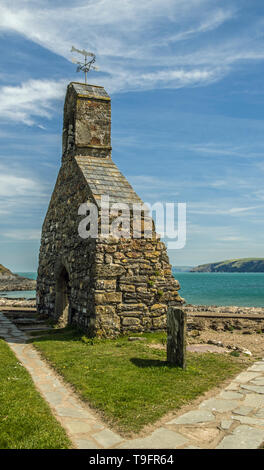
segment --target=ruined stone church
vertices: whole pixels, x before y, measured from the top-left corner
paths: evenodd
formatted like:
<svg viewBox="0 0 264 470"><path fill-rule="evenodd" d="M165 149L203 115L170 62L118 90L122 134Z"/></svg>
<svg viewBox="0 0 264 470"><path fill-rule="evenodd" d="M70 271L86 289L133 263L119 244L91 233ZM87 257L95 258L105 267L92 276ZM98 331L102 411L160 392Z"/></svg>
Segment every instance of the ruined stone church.
<svg viewBox="0 0 264 470"><path fill-rule="evenodd" d="M130 208L133 203L143 203L113 161L111 155L111 99L103 87L72 82L68 85L64 107L62 163L43 225L39 261L37 284L37 309L40 314L46 314L63 325L76 324L92 335L112 337L120 333L150 331L166 328L166 313L169 306L181 305L183 301L179 295L179 283L173 277L165 245L154 231L148 238L144 237L140 221L140 234L137 238L102 236L84 238L80 237L78 229L82 216L78 215L80 204L91 202L98 207L100 224L100 206L101 196L108 195L110 205L117 202L127 203Z"/></svg>

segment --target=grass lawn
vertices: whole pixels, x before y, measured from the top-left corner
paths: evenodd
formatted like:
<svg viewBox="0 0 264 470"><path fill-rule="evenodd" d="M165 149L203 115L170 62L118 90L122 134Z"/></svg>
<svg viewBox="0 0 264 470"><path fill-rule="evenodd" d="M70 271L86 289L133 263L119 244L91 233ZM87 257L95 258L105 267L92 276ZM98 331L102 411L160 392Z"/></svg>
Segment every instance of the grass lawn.
<svg viewBox="0 0 264 470"><path fill-rule="evenodd" d="M4 341L0 339L0 449L64 449L72 446L61 426L52 415L50 409L35 388L30 376L23 366L19 363L16 357Z"/></svg>
<svg viewBox="0 0 264 470"><path fill-rule="evenodd" d="M33 339L35 346L63 377L68 383L72 384L81 397L93 407L102 413L105 420L112 424L115 429L124 434L140 431L144 425L153 423L169 411L179 408L193 400L204 392L218 385L226 379L238 373L249 364L248 358L234 357L229 355L208 353L202 354L189 353L187 357L187 370L166 365L166 351L150 348L150 343L164 343L166 339L165 333L150 333L142 335L147 340L130 342L127 337L120 337L115 340L96 339L90 340L77 330L66 328L48 335L40 339Z"/></svg>

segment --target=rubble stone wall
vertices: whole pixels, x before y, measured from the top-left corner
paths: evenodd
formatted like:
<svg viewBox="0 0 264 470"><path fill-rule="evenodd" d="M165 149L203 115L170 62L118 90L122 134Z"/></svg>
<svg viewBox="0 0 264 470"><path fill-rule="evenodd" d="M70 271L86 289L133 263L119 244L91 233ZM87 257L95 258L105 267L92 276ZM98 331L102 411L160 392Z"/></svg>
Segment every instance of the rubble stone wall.
<svg viewBox="0 0 264 470"><path fill-rule="evenodd" d="M172 275L166 248L154 231L148 238L143 238L142 221L139 220L139 236L136 238L100 237L100 199L102 194L109 194L112 202L117 200L130 204L141 201L130 185L111 160L111 114L110 99L103 88L73 83L69 85L64 106L63 143L63 155L62 164L43 226L40 252L37 285L37 306L39 314L46 314L58 321L76 324L90 333L105 336L113 336L130 331L138 332L165 329L168 306L180 306L183 302L178 292L180 286ZM78 233L78 226L83 216L78 216L79 205L86 202L96 203L99 213L99 234L97 238L81 238ZM63 316L58 307L60 298L68 301L67 319ZM130 229L136 225L132 219Z"/></svg>

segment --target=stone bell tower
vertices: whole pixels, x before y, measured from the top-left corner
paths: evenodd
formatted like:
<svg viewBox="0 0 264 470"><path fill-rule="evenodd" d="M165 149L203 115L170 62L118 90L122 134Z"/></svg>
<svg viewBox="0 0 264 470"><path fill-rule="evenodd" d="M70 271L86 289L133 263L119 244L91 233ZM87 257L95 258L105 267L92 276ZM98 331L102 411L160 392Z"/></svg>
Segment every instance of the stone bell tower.
<svg viewBox="0 0 264 470"><path fill-rule="evenodd" d="M75 83L71 83L68 87L65 102L64 111L63 134L63 156L83 155L111 158L111 102L110 98L103 87Z"/></svg>
<svg viewBox="0 0 264 470"><path fill-rule="evenodd" d="M81 218L78 211L81 204L89 202L95 204L98 209L100 225L101 217L101 196L108 196L110 204L125 203L131 208L134 203L143 204L141 200L111 158L111 100L103 87L72 82L68 85L64 108L62 164L43 225L39 261L37 285L37 304L38 312L49 316L62 324L75 324L92 334L110 337L131 331L152 331L166 328L167 310L169 306L179 306L184 302L178 294L179 284L173 277L165 245L154 231L147 238L143 235L141 221L139 237L124 237L102 236L83 238L79 236L78 228ZM134 222L132 218L130 229Z"/></svg>

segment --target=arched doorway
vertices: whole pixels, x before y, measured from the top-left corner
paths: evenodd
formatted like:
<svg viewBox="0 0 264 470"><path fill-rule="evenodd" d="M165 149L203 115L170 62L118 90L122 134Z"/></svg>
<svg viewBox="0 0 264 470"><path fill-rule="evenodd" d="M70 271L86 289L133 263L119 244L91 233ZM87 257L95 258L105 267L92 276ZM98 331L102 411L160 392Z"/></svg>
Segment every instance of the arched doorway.
<svg viewBox="0 0 264 470"><path fill-rule="evenodd" d="M70 291L69 288L69 275L64 265L60 270L56 282L56 293L55 314L57 320L61 326L66 326L69 322L70 315L69 298Z"/></svg>

